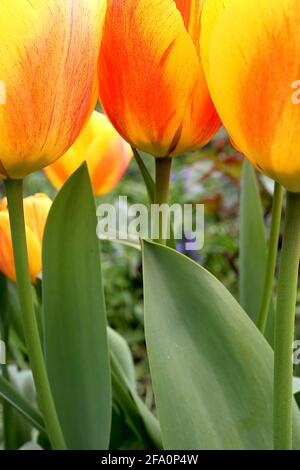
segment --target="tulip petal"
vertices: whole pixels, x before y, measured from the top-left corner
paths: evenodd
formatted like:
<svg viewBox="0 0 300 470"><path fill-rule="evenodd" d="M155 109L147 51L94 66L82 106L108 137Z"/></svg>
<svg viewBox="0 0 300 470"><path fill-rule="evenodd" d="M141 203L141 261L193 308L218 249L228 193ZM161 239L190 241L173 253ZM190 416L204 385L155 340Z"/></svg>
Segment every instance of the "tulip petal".
<svg viewBox="0 0 300 470"><path fill-rule="evenodd" d="M157 156L164 156L175 148L180 138L185 111L197 83L200 67L196 49L185 27L182 17L173 0L129 0L122 2L115 0L108 0L108 5L100 53L99 68L100 93L101 101L108 116L119 133L129 142Z"/></svg>
<svg viewBox="0 0 300 470"><path fill-rule="evenodd" d="M198 53L200 54L200 44L199 37L200 39L201 19L201 14L203 6L205 0L175 0L177 7L181 13L186 27L196 47Z"/></svg>
<svg viewBox="0 0 300 470"><path fill-rule="evenodd" d="M89 172L95 194L99 196L110 192L116 185L123 176L127 169L133 154L130 146L121 137L104 114L94 111L85 127L78 138L65 155L44 170L49 179L58 190L71 175L86 160Z"/></svg>
<svg viewBox="0 0 300 470"><path fill-rule="evenodd" d="M42 266L41 254L43 234L47 218L52 202L49 197L44 194L36 194L23 199L26 236L28 253L29 269L31 281L34 282L37 276L41 272ZM16 276L14 264L13 248L12 243L8 209L7 198L0 200L0 270L8 277L15 282Z"/></svg>
<svg viewBox="0 0 300 470"><path fill-rule="evenodd" d="M5 103L0 105L0 174L14 178L20 178L33 171L43 167L60 157L74 142L95 104L97 92L96 74L97 62L101 36L101 23L104 12L105 0L0 0L0 40L1 44L0 79L5 88Z"/></svg>
<svg viewBox="0 0 300 470"><path fill-rule="evenodd" d="M9 278L14 281L16 280L16 276L14 267L13 256L13 250L11 241L10 230L9 218L8 213L0 211L0 270Z"/></svg>
<svg viewBox="0 0 300 470"><path fill-rule="evenodd" d="M210 0L205 3L202 20L201 54L211 95L222 120L239 149L262 171L285 186L289 191L300 192L300 134L299 130L300 114L300 105L293 103L293 84L300 79L300 15L299 0L225 0Z"/></svg>
<svg viewBox="0 0 300 470"><path fill-rule="evenodd" d="M114 188L124 175L132 157L132 152L130 146L122 139L118 136L113 138L108 139L99 135L98 139L95 139L90 146L87 151L86 157L93 187L96 195L103 195L113 190ZM102 148L102 158L99 158L99 148Z"/></svg>
<svg viewBox="0 0 300 470"><path fill-rule="evenodd" d="M41 245L42 245L43 236L48 214L52 204L52 202L50 198L44 194L36 194L33 196L31 196L24 199L24 213L26 226L36 235Z"/></svg>
<svg viewBox="0 0 300 470"><path fill-rule="evenodd" d="M83 161L82 154L77 153L74 148L77 143L75 142L71 148L61 157L56 161L43 169L48 178L51 182L54 187L59 190L68 179L71 174L73 174Z"/></svg>
<svg viewBox="0 0 300 470"><path fill-rule="evenodd" d="M12 244L9 217L8 212L0 211L0 269L7 277L13 281L16 281L16 276L14 264L13 246ZM29 267L31 282L34 282L37 276L41 271L42 266L41 261L41 245L36 234L26 225L26 236L28 253Z"/></svg>
<svg viewBox="0 0 300 470"><path fill-rule="evenodd" d="M209 142L221 125L221 122L213 105L208 89L201 60L199 60L199 70L197 83L194 89L191 101L187 109L184 117L180 140L171 155L176 155L182 153L188 149L192 150L203 146ZM184 20L185 25L190 36L194 44L200 59L200 44L201 16L204 3L204 0L175 0L177 7L180 11Z"/></svg>

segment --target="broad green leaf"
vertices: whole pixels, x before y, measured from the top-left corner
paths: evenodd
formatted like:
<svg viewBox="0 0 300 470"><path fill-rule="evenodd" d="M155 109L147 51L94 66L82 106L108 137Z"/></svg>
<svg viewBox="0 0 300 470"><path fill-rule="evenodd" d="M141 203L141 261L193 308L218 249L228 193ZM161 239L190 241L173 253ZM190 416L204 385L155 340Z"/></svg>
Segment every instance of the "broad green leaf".
<svg viewBox="0 0 300 470"><path fill-rule="evenodd" d="M240 274L239 278L240 302L241 305L255 323L256 322L260 306L264 281L267 258L267 243L263 211L255 171L249 160L244 159L241 187L240 216L240 257L239 262ZM266 336L271 346L274 344L274 318L275 314L273 301L271 304L266 330Z"/></svg>
<svg viewBox="0 0 300 470"><path fill-rule="evenodd" d="M45 353L50 382L59 418L68 448L78 450L108 449L109 442L111 417L111 383L106 328L106 315L101 276L99 248L96 233L96 207L86 165L84 165L71 176L57 196L50 211L45 231L43 247L43 288L45 343Z"/></svg>
<svg viewBox="0 0 300 470"><path fill-rule="evenodd" d="M42 417L32 404L17 391L4 377L0 375L0 395L3 399L9 403L31 423L34 427L44 434L46 433Z"/></svg>
<svg viewBox="0 0 300 470"><path fill-rule="evenodd" d="M165 449L271 449L273 444L272 428L273 354L272 349L253 323L225 287L203 268L184 256L168 248L144 241L143 252L146 338L151 372L164 445ZM294 446L299 447L300 414L295 404L295 415L294 430L297 441Z"/></svg>

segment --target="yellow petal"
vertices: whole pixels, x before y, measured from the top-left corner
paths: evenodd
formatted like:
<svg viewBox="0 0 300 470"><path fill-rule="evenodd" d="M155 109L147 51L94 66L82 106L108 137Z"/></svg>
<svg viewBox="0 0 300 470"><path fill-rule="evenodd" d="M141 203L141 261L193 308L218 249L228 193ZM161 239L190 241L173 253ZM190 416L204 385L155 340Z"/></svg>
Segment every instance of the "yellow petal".
<svg viewBox="0 0 300 470"><path fill-rule="evenodd" d="M87 151L86 157L95 194L99 196L108 193L114 189L114 188L124 175L132 157L132 151L130 147L119 135L115 136L103 135L94 140L89 147ZM101 153L98 151L101 147Z"/></svg>
<svg viewBox="0 0 300 470"><path fill-rule="evenodd" d="M64 156L45 169L45 173L54 186L59 189L75 170L86 160L95 194L100 195L104 194L112 190L123 176L126 171L132 156L132 151L129 145L124 141L113 127L105 115L94 111L91 116L87 124L74 144Z"/></svg>
<svg viewBox="0 0 300 470"><path fill-rule="evenodd" d="M1 272L5 274L8 278L14 281L17 279L15 274L13 252L10 232L9 217L7 212L1 211L0 214L0 268Z"/></svg>
<svg viewBox="0 0 300 470"><path fill-rule="evenodd" d="M240 150L262 171L285 186L289 191L300 192L300 106L295 104L293 84L300 79L300 9L298 0L210 0L205 3L202 19L201 53L207 80L212 97L218 112L232 138Z"/></svg>
<svg viewBox="0 0 300 470"><path fill-rule="evenodd" d="M13 281L16 281L16 275L15 271L13 250L8 212L2 211L0 213L0 269L7 277ZM30 228L26 226L26 236L28 253L29 267L31 282L34 282L37 276L41 271L42 266L41 263L41 244L36 235Z"/></svg>
<svg viewBox="0 0 300 470"><path fill-rule="evenodd" d="M52 204L52 202L50 198L44 194L36 194L33 196L31 196L24 199L24 209L25 223L28 228L36 235L41 245L42 245L43 236L48 214Z"/></svg>
<svg viewBox="0 0 300 470"><path fill-rule="evenodd" d="M105 0L0 0L0 40L1 46L0 69L0 82L2 86L2 102L0 102L0 174L14 178L20 178L55 161L73 144L95 104L97 93L96 69L101 37L101 24L105 10Z"/></svg>

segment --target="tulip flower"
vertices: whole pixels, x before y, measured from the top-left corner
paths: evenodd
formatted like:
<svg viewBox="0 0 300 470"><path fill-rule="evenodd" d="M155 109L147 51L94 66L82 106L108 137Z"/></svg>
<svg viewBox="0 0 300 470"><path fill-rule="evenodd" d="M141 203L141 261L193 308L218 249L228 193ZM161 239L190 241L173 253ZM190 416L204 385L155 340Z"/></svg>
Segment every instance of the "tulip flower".
<svg viewBox="0 0 300 470"><path fill-rule="evenodd" d="M65 153L75 140L94 107L98 93L97 76L97 65L101 36L101 26L105 11L105 0L0 0L0 39L1 47L0 70L0 176L19 179L34 171L42 168L51 163Z"/></svg>
<svg viewBox="0 0 300 470"><path fill-rule="evenodd" d="M205 3L202 18L201 54L208 84L215 106L236 147L248 157L259 170L281 184L291 192L300 192L300 134L299 130L300 108L297 98L299 91L297 84L300 79L300 31L299 27L300 17L300 6L298 0L210 0Z"/></svg>
<svg viewBox="0 0 300 470"><path fill-rule="evenodd" d="M202 19L201 46L202 58L209 88L216 107L234 143L256 166L259 170L272 178L287 189L286 219L281 254L281 263L277 291L275 334L274 370L273 423L274 449L287 450L292 448L293 427L292 418L293 395L292 391L293 367L291 359L294 331L300 249L300 136L299 132L300 108L297 100L300 68L300 31L299 27L300 15L299 0L210 0L205 3ZM274 235L276 231L271 230L269 259L266 271L271 293L273 284L273 271L276 259L276 250L272 256L273 245L277 250L278 240ZM279 225L281 206L277 203L282 197L276 186L278 197L275 190L272 226ZM276 204L279 209L277 218Z"/></svg>
<svg viewBox="0 0 300 470"><path fill-rule="evenodd" d="M43 234L47 218L52 202L45 194L37 194L24 199L24 208L25 220L29 267L31 282L34 283L35 279L42 269L42 259L41 255ZM6 198L0 202L0 270L9 278L13 281L17 280L15 271L13 250L10 227L9 217Z"/></svg>
<svg viewBox="0 0 300 470"><path fill-rule="evenodd" d="M95 194L100 196L111 191L123 176L127 168L132 156L132 151L129 145L118 134L105 115L94 111L90 119L78 138L71 148L67 151L65 155L44 170L49 179L58 190L74 171L86 160Z"/></svg>
<svg viewBox="0 0 300 470"><path fill-rule="evenodd" d="M185 151L199 148L208 142L220 126L220 121L210 98L200 58L200 20L203 0L128 0L124 2L117 0L108 0L107 11L100 50L99 69L100 99L106 113L118 132L132 145L157 157L173 157Z"/></svg>

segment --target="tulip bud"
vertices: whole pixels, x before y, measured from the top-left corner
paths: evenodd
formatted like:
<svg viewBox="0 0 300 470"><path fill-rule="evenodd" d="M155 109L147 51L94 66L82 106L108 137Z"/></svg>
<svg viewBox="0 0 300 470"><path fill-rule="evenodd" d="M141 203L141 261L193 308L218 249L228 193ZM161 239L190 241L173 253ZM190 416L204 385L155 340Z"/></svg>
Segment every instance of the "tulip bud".
<svg viewBox="0 0 300 470"><path fill-rule="evenodd" d="M1 47L0 70L0 173L1 177L20 178L51 163L65 153L75 140L94 107L98 93L97 74L97 65L101 36L101 26L107 0L0 0L0 39Z"/></svg>
<svg viewBox="0 0 300 470"><path fill-rule="evenodd" d="M99 69L100 99L107 115L119 133L132 145L157 157L175 156L186 151L201 147L208 142L220 126L220 121L210 98L204 75L200 58L200 19L203 0L128 0L124 2L117 0L108 0L107 11L103 32L103 37L100 50Z"/></svg>
<svg viewBox="0 0 300 470"><path fill-rule="evenodd" d="M255 164L258 169L281 184L292 192L300 192L300 106L296 99L297 88L300 78L300 9L299 0L210 0L205 3L202 18L201 49L203 63L209 88L216 108L235 145Z"/></svg>
<svg viewBox="0 0 300 470"><path fill-rule="evenodd" d="M88 168L95 194L99 196L109 192L115 187L126 171L132 156L132 151L130 147L120 136L113 127L105 115L94 111L90 119L77 140L64 156L48 167L45 168L45 172L49 179L58 190L75 170L86 160Z"/></svg>
<svg viewBox="0 0 300 470"><path fill-rule="evenodd" d="M42 271L42 242L44 230L47 218L52 202L45 194L37 194L24 199L24 211L26 235L30 277L33 284L37 276ZM6 198L0 202L0 270L9 278L14 281L16 280L16 275L15 271L13 250L7 204Z"/></svg>

